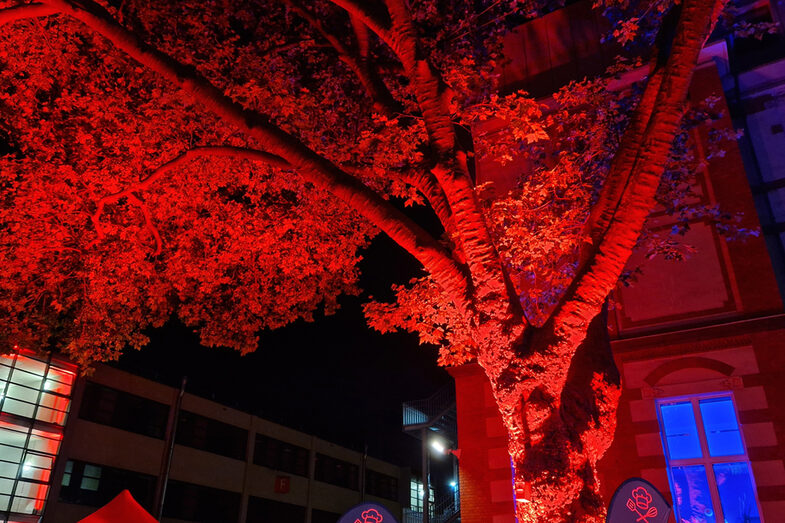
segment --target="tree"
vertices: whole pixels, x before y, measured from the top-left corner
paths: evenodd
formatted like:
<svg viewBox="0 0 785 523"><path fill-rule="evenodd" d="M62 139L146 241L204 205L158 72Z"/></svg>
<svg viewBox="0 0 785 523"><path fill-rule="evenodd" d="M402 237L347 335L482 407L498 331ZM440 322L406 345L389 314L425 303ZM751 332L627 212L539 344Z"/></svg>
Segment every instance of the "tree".
<svg viewBox="0 0 785 523"><path fill-rule="evenodd" d="M257 331L309 317L318 306L331 312L340 293L356 293L358 251L380 231L420 261L425 276L397 289L396 304L371 303L365 308L371 325L379 329L405 328L440 346L443 365L476 360L485 371L509 435L519 521L603 521L595 465L612 441L619 387L608 349L602 310L644 228L650 208L670 195L661 177L686 167L678 148L692 69L724 6L724 0L610 0L601 6L616 17L615 36L637 47L649 74L637 90L611 93L603 79L578 82L557 93L550 111L522 93L499 97L494 75L504 32L514 24L556 7L545 2L442 0L357 2L353 0L218 2L50 0L43 2L0 1L0 75L5 153L2 159L0 337L5 345L43 346L63 351L85 365L147 342L142 331L175 315L199 331L203 343L254 351ZM504 159L520 154L532 165L517 190L505 195L474 184L474 155ZM408 217L394 201L430 207L444 231L430 232ZM470 131L490 117L506 122L506 131L492 140Z"/></svg>

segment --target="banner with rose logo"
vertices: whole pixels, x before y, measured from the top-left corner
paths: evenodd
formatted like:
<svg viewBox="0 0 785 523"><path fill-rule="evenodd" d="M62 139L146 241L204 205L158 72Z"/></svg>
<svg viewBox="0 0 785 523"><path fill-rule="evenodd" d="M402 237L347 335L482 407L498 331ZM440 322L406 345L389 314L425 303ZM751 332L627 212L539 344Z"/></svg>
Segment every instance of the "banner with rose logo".
<svg viewBox="0 0 785 523"><path fill-rule="evenodd" d="M649 482L640 478L632 478L627 480L618 487L611 501L605 523L667 523L672 508L660 492Z"/></svg>
<svg viewBox="0 0 785 523"><path fill-rule="evenodd" d="M338 521L338 523L397 523L397 521L386 508L381 505L374 503L364 503L354 507L345 513Z"/></svg>

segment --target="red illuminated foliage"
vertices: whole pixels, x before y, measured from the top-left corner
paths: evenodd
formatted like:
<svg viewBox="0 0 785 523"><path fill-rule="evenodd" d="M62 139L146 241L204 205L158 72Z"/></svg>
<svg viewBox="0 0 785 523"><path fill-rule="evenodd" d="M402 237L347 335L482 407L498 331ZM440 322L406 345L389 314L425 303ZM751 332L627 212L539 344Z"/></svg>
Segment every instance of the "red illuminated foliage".
<svg viewBox="0 0 785 523"><path fill-rule="evenodd" d="M115 358L123 348L145 345L144 328L161 325L173 314L198 331L204 344L255 350L258 331L309 317L317 307L334 310L338 294L356 293L358 253L377 232L386 234L421 263L427 276L396 289L396 304L371 303L365 308L371 325L382 331L405 328L442 347L442 365L476 360L485 370L509 434L520 521L603 521L595 465L611 442L619 387L608 351L603 306L644 229L645 218L658 201L673 213L717 212L682 207L674 202L692 168L682 129L687 89L699 52L722 10L724 0L653 0L604 2L603 7L617 18L616 38L650 47L659 33L657 48L644 53L645 82L617 93L603 79L574 83L557 93L547 109L522 93L498 96L495 73L502 36L511 23L555 7L534 2L445 0L356 2L352 0L217 2L51 0L27 3L0 0L0 127L5 149L0 160L0 343L52 347L83 363ZM501 195L493 186L474 186L473 165L476 156L528 164L517 189ZM397 209L390 198L431 208L445 234L436 238ZM482 121L503 121L502 131L492 137L476 130ZM656 252L679 256L668 242L652 244Z"/></svg>

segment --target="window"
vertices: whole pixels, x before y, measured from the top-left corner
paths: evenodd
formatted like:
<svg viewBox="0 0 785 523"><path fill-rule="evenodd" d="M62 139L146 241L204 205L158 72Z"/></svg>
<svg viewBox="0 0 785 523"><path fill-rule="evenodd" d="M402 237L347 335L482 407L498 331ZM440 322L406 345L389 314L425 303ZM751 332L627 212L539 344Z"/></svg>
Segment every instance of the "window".
<svg viewBox="0 0 785 523"><path fill-rule="evenodd" d="M275 523L279 522L294 523L303 523L306 519L306 507L253 496L249 496L248 507L246 523Z"/></svg>
<svg viewBox="0 0 785 523"><path fill-rule="evenodd" d="M253 459L254 464L281 471L305 477L308 477L308 461L309 451L304 448L266 436L262 434L256 434L255 447Z"/></svg>
<svg viewBox="0 0 785 523"><path fill-rule="evenodd" d="M0 453L0 521L13 520L18 514L41 515L49 491L53 464L61 443L63 430L70 404L70 398L76 367L49 357L41 357L32 351L20 350L15 353L0 356Z"/></svg>
<svg viewBox="0 0 785 523"><path fill-rule="evenodd" d="M136 500L149 511L152 507L153 499L157 480L154 476L116 468L73 460L69 460L66 464L61 483L60 498L62 502L98 507L107 503L123 490L128 489Z"/></svg>
<svg viewBox="0 0 785 523"><path fill-rule="evenodd" d="M398 501L398 482L397 478L371 470L366 470L366 493L370 495L379 497L394 501Z"/></svg>
<svg viewBox="0 0 785 523"><path fill-rule="evenodd" d="M677 521L687 523L698 521L708 523L755 523L761 521L750 464L746 452L734 404L731 395L717 395L658 401L658 411L662 438L668 464L669 477Z"/></svg>
<svg viewBox="0 0 785 523"><path fill-rule="evenodd" d="M85 388L79 414L82 419L106 425L159 439L163 439L166 433L169 411L169 407L161 403L94 383L88 382Z"/></svg>
<svg viewBox="0 0 785 523"><path fill-rule="evenodd" d="M244 429L186 411L180 411L176 436L176 443L186 446L241 460L245 460L248 434Z"/></svg>
<svg viewBox="0 0 785 523"><path fill-rule="evenodd" d="M324 482L334 485L355 490L359 490L359 468L357 465L321 454L317 454L316 461L315 479Z"/></svg>
<svg viewBox="0 0 785 523"><path fill-rule="evenodd" d="M421 482L411 478L410 483L409 491L410 503L410 507L412 510L422 512L423 508L422 505L423 495L424 493Z"/></svg>
<svg viewBox="0 0 785 523"><path fill-rule="evenodd" d="M224 523L236 521L239 516L242 494L178 481L170 481L167 485L167 490L164 504L163 515L168 518L172 518L204 523Z"/></svg>

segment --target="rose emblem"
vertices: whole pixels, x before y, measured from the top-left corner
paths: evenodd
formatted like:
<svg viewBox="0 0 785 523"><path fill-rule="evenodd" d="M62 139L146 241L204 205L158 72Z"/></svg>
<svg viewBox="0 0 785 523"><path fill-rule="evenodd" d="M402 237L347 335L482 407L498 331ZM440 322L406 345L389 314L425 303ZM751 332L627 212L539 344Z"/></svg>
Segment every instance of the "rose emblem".
<svg viewBox="0 0 785 523"><path fill-rule="evenodd" d="M356 519L354 523L380 523L383 521L383 517L376 509L370 509L361 513L362 520Z"/></svg>
<svg viewBox="0 0 785 523"><path fill-rule="evenodd" d="M626 505L629 510L635 512L639 517L635 520L638 522L649 523L649 518L656 517L658 512L656 507L650 506L653 498L646 488L641 486L633 490L630 498L628 498Z"/></svg>

